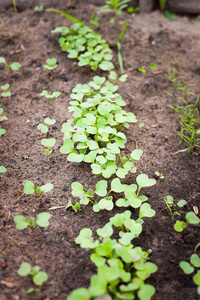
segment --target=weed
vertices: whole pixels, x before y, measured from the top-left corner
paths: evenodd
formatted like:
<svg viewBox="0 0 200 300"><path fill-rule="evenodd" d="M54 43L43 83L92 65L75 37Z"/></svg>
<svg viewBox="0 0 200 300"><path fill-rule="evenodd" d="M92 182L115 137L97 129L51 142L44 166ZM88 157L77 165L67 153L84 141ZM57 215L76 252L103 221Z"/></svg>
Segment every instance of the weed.
<svg viewBox="0 0 200 300"><path fill-rule="evenodd" d="M43 96L48 99L50 100L54 100L52 99L56 98L60 96L60 92L56 91L51 94L50 94L45 90L44 90L38 95Z"/></svg>
<svg viewBox="0 0 200 300"><path fill-rule="evenodd" d="M93 11L90 19L90 28L93 29L93 24L95 26L99 26L99 20L96 16L95 18L95 13L97 12Z"/></svg>
<svg viewBox="0 0 200 300"><path fill-rule="evenodd" d="M35 6L34 11L37 12L43 12L44 10L44 6L42 5L38 6Z"/></svg>
<svg viewBox="0 0 200 300"><path fill-rule="evenodd" d="M89 65L95 72L99 68L105 71L112 70L114 66L111 61L112 59L112 51L109 46L103 38L98 34L91 29L92 28L87 27L80 23L76 23L71 26L71 28L65 27L58 27L51 32L55 33L60 32L62 36L59 39L59 43L63 52L68 52L68 58L75 58L79 60L78 65L81 66Z"/></svg>
<svg viewBox="0 0 200 300"><path fill-rule="evenodd" d="M177 232L181 232L187 227L187 223L188 224L198 225L200 223L200 219L198 218L194 212L188 212L185 216L187 222L181 221L177 220L174 226L174 228Z"/></svg>
<svg viewBox="0 0 200 300"><path fill-rule="evenodd" d="M39 214L38 215L35 221L33 217L30 217L27 222L26 219L24 216L20 215L15 216L14 218L14 222L17 223L16 228L20 230L22 230L29 226L30 228L34 229L36 225L40 226L41 227L46 227L50 224L49 223L48 219L49 220L51 216L49 213L45 212Z"/></svg>
<svg viewBox="0 0 200 300"><path fill-rule="evenodd" d="M119 80L117 74L115 71L110 71L109 76L108 75L109 79L110 79L114 81L115 81L116 86L119 82L119 81L121 82L125 82L127 79L128 75L126 74L121 75L119 78Z"/></svg>
<svg viewBox="0 0 200 300"><path fill-rule="evenodd" d="M13 0L14 11L16 15L17 14L16 1L17 0Z"/></svg>
<svg viewBox="0 0 200 300"><path fill-rule="evenodd" d="M18 70L21 66L21 64L17 62L14 62L10 65L8 65L5 58L4 57L0 57L0 63L1 63L5 64L8 69L11 70Z"/></svg>
<svg viewBox="0 0 200 300"><path fill-rule="evenodd" d="M165 199L164 197L164 200L170 212L171 216L172 220L173 219L175 215L179 215L180 217L180 214L176 211L175 210L176 205L174 204L174 200L172 196L168 195L167 195Z"/></svg>
<svg viewBox="0 0 200 300"><path fill-rule="evenodd" d="M122 32L120 33L116 46L117 44L118 51L118 55L117 55L120 68L121 72L123 72L123 61L121 53L121 41L122 39L127 26L127 19L126 19L123 26Z"/></svg>
<svg viewBox="0 0 200 300"><path fill-rule="evenodd" d="M190 263L189 263L185 261L181 261L179 265L182 270L183 270L185 274L189 275L193 273L195 270L195 268L200 268L200 258L196 253L192 254L190 258ZM196 274L195 274L193 278L193 282L198 286L197 291L197 292L200 296L200 270L198 270ZM199 244L198 244L195 249L195 252L199 246Z"/></svg>
<svg viewBox="0 0 200 300"><path fill-rule="evenodd" d="M50 183L48 183L44 185L39 187L39 186L36 188L33 182L28 180L26 180L23 182L24 186L24 193L29 195L30 194L34 193L35 191L38 196L41 196L42 193L45 193L51 191L53 189L54 185Z"/></svg>
<svg viewBox="0 0 200 300"><path fill-rule="evenodd" d="M26 262L23 262L20 267L18 271L17 270L18 275L22 276L26 276L31 275L33 280L34 284L40 286L48 279L48 275L44 272L40 271L40 267L39 266L35 266L32 268L30 264ZM32 289L31 289L31 292L35 291ZM29 292L30 294L30 291L28 291Z"/></svg>
<svg viewBox="0 0 200 300"><path fill-rule="evenodd" d="M8 90L10 86L8 83L6 84L1 86L1 88L4 92L0 95L3 97L7 97L11 96L11 92L9 91Z"/></svg>
<svg viewBox="0 0 200 300"><path fill-rule="evenodd" d="M155 174L158 178L163 179L164 179L164 178L163 174L158 172L157 170L155 173Z"/></svg>
<svg viewBox="0 0 200 300"><path fill-rule="evenodd" d="M138 68L139 71L143 73L144 77L146 75L146 71L145 66L142 66Z"/></svg>
<svg viewBox="0 0 200 300"><path fill-rule="evenodd" d="M42 67L46 70L49 71L51 71L51 74L56 67L57 69L58 64L57 66L57 59L55 58L49 58L46 60L46 64Z"/></svg>
<svg viewBox="0 0 200 300"><path fill-rule="evenodd" d="M51 138L47 139L43 139L41 140L41 144L46 147L48 148L46 149L45 150L45 154L48 156L50 156L53 151L53 150L49 148L51 148L55 145L56 141L54 138Z"/></svg>
<svg viewBox="0 0 200 300"><path fill-rule="evenodd" d="M48 117L44 119L44 123L47 125L42 124L42 123L37 126L37 129L41 131L43 133L47 133L49 129L50 124L51 125L53 125L57 122L56 121L55 119L51 119Z"/></svg>
<svg viewBox="0 0 200 300"><path fill-rule="evenodd" d="M100 13L109 12L114 12L115 16L115 18L111 19L110 21L111 23L115 23L116 20L116 16L121 14L123 9L127 8L127 3L131 1L132 0L107 0L105 1L106 5L102 6L101 10L99 11Z"/></svg>

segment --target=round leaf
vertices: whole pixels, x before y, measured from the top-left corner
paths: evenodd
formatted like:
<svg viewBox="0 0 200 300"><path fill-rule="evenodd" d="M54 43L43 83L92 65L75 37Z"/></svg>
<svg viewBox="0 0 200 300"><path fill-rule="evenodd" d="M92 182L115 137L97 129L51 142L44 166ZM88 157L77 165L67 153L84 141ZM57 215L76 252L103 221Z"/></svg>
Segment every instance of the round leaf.
<svg viewBox="0 0 200 300"><path fill-rule="evenodd" d="M16 216L14 218L14 222L18 223L17 224L16 226L17 228L17 229L21 230L25 229L28 225L28 222L27 222L25 217L21 215Z"/></svg>
<svg viewBox="0 0 200 300"><path fill-rule="evenodd" d="M181 261L179 265L180 265L181 269L183 270L185 274L190 274L194 272L194 269L189 263L185 261Z"/></svg>
<svg viewBox="0 0 200 300"><path fill-rule="evenodd" d="M33 282L37 285L39 286L43 284L43 282L44 282L48 279L48 275L44 272L38 272L33 278Z"/></svg>
<svg viewBox="0 0 200 300"><path fill-rule="evenodd" d="M107 192L107 181L103 180L99 181L96 185L96 189L95 192L98 196L102 197L106 196Z"/></svg>
<svg viewBox="0 0 200 300"><path fill-rule="evenodd" d="M23 276L28 276L26 275L30 274L31 270L31 265L29 263L25 262L24 261L21 265L19 270L17 271L18 275Z"/></svg>
<svg viewBox="0 0 200 300"><path fill-rule="evenodd" d="M147 175L145 174L141 174L137 176L136 180L139 187L139 191L142 187L148 187L152 186L156 184L156 180L154 179L149 179Z"/></svg>
<svg viewBox="0 0 200 300"><path fill-rule="evenodd" d="M41 213L37 216L37 218L36 223L41 227L47 227L49 225L49 221L48 220L50 219L51 215L49 213L45 212Z"/></svg>
<svg viewBox="0 0 200 300"><path fill-rule="evenodd" d="M25 188L24 189L24 193L26 194L30 194L34 193L35 189L35 187L33 183L34 182L28 181L30 180L25 180L23 183Z"/></svg>
<svg viewBox="0 0 200 300"><path fill-rule="evenodd" d="M111 185L111 190L115 192L120 193L124 191L125 189L124 185L122 185L119 179L120 178L116 178L112 180Z"/></svg>

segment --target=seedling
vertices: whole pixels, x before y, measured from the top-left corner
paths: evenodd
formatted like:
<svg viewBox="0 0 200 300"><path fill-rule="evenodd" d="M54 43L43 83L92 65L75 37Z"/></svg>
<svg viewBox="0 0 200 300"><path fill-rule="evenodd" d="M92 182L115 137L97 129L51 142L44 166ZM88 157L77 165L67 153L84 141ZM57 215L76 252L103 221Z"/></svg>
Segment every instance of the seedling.
<svg viewBox="0 0 200 300"><path fill-rule="evenodd" d="M9 119L5 116L2 116L3 112L3 108L0 108L0 122L7 120Z"/></svg>
<svg viewBox="0 0 200 300"><path fill-rule="evenodd" d="M13 3L15 14L17 14L16 1L17 0L13 0Z"/></svg>
<svg viewBox="0 0 200 300"><path fill-rule="evenodd" d="M42 193L45 193L51 191L53 189L54 185L50 183L48 183L44 185L39 187L39 186L36 188L33 182L29 181L30 180L26 180L23 182L24 186L24 193L29 195L30 194L34 193L35 191L38 196L41 196Z"/></svg>
<svg viewBox="0 0 200 300"><path fill-rule="evenodd" d="M4 92L0 95L3 97L7 97L11 96L11 92L9 91L8 90L10 86L8 83L6 84L1 86L1 88Z"/></svg>
<svg viewBox="0 0 200 300"><path fill-rule="evenodd" d="M118 76L116 72L114 71L110 71L109 76L108 76L110 79L115 81L115 84L118 84L120 80L120 82L125 82L127 79L128 75L126 74L121 75L118 80Z"/></svg>
<svg viewBox="0 0 200 300"><path fill-rule="evenodd" d="M158 69L158 65L154 64L155 63L150 63L151 70L154 71L152 70Z"/></svg>
<svg viewBox="0 0 200 300"><path fill-rule="evenodd" d="M139 11L139 7L128 7L127 10L127 12L133 15L134 17Z"/></svg>
<svg viewBox="0 0 200 300"><path fill-rule="evenodd" d="M14 221L17 225L16 226L17 229L22 230L28 227L30 227L33 231L33 233L36 226L37 225L41 227L48 227L49 223L48 219L49 220L51 216L49 213L45 212L38 214L36 220L32 217L29 218L27 222L26 219L24 216L20 215L18 215L14 217Z"/></svg>
<svg viewBox="0 0 200 300"><path fill-rule="evenodd" d="M40 271L40 267L39 266L35 266L32 268L30 264L26 262L23 262L20 267L18 271L17 272L19 276L26 276L31 275L33 280L34 284L40 286L48 279L48 275L44 272Z"/></svg>
<svg viewBox="0 0 200 300"><path fill-rule="evenodd" d="M51 138L47 139L43 139L41 140L41 144L46 147L48 148L46 149L45 150L45 154L48 156L50 156L53 151L53 150L49 148L51 148L55 145L56 141L54 138Z"/></svg>
<svg viewBox="0 0 200 300"><path fill-rule="evenodd" d="M174 200L172 196L171 195L167 195L165 199L164 197L164 200L170 212L171 216L172 220L173 219L175 215L179 215L180 217L180 214L176 211L175 210L176 205L174 204Z"/></svg>
<svg viewBox="0 0 200 300"><path fill-rule="evenodd" d="M137 69L144 74L145 76L146 72L145 66L142 66Z"/></svg>
<svg viewBox="0 0 200 300"><path fill-rule="evenodd" d="M155 173L155 174L158 178L163 179L164 179L164 178L163 174L158 172L157 170Z"/></svg>
<svg viewBox="0 0 200 300"><path fill-rule="evenodd" d="M51 119L48 117L44 119L44 123L47 125L42 124L42 123L37 126L37 129L41 131L43 133L47 133L49 129L50 124L51 125L53 125L57 122L56 121L55 119Z"/></svg>
<svg viewBox="0 0 200 300"><path fill-rule="evenodd" d="M18 70L21 66L21 64L17 62L14 62L10 65L8 65L5 58L4 57L0 57L0 63L4 63L9 70Z"/></svg>
<svg viewBox="0 0 200 300"><path fill-rule="evenodd" d="M4 166L0 166L0 173L5 173L7 170Z"/></svg>
<svg viewBox="0 0 200 300"><path fill-rule="evenodd" d="M200 219L198 218L194 212L188 212L185 216L185 217L187 221L188 222L180 221L178 220L174 226L174 228L177 232L181 232L187 227L187 223L188 224L198 225L200 223Z"/></svg>
<svg viewBox="0 0 200 300"><path fill-rule="evenodd" d="M95 18L95 13L97 12L93 11L90 19L90 28L93 29L93 24L95 26L99 26L99 20L96 16Z"/></svg>
<svg viewBox="0 0 200 300"><path fill-rule="evenodd" d="M60 96L60 92L56 91L51 94L50 94L45 90L44 90L38 95L46 97L47 99L52 100L55 98L59 97Z"/></svg>
<svg viewBox="0 0 200 300"><path fill-rule="evenodd" d="M167 9L164 13L168 20L171 21L176 17L176 15L171 13L170 13Z"/></svg>
<svg viewBox="0 0 200 300"><path fill-rule="evenodd" d="M81 203L77 202L73 205L71 201L71 198L68 202L66 207L64 208L67 209L71 207L75 212L81 211L80 204Z"/></svg>
<svg viewBox="0 0 200 300"><path fill-rule="evenodd" d="M190 259L190 263L189 263L185 261L181 261L179 265L182 270L183 270L185 274L189 275L193 273L195 270L195 268L200 268L200 257L195 253L193 254L191 255ZM193 278L194 283L198 286L197 291L197 292L200 296L200 271L199 269ZM198 244L197 247L195 248L195 252L196 252L196 248L197 248L198 248Z"/></svg>
<svg viewBox="0 0 200 300"><path fill-rule="evenodd" d="M127 26L127 19L126 19L123 26L122 32L120 33L116 46L117 44L118 51L118 55L117 55L120 68L121 72L123 72L123 61L121 53L121 41L122 39Z"/></svg>
<svg viewBox="0 0 200 300"><path fill-rule="evenodd" d="M102 6L101 11L100 9L100 13L107 12L114 12L115 16L115 18L111 19L110 21L111 23L115 23L116 20L116 16L121 14L123 9L127 8L127 3L131 1L132 0L107 0L105 1L106 5Z"/></svg>
<svg viewBox="0 0 200 300"><path fill-rule="evenodd" d="M75 58L79 60L78 65L81 66L89 65L93 71L97 71L98 67L104 71L108 71L114 68L114 66L111 61L112 59L112 51L109 46L103 38L89 27L85 26L81 23L77 23L73 25L72 24L71 28L65 27L58 27L51 32L56 33L61 33L62 36L59 39L59 43L61 47L62 51L67 52L69 58Z"/></svg>
<svg viewBox="0 0 200 300"><path fill-rule="evenodd" d="M57 69L58 64L57 66L57 59L55 58L49 58L46 60L46 64L42 67L46 70L49 71L51 71L51 74L52 72L56 67Z"/></svg>

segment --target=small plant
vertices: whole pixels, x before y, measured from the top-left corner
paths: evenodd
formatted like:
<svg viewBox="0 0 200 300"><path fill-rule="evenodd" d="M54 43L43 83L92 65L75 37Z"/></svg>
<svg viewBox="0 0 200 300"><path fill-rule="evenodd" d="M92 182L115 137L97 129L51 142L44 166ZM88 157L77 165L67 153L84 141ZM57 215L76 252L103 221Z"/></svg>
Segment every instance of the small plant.
<svg viewBox="0 0 200 300"><path fill-rule="evenodd" d="M158 172L157 170L155 173L155 174L158 178L163 179L164 179L164 178L163 174Z"/></svg>
<svg viewBox="0 0 200 300"><path fill-rule="evenodd" d="M143 73L144 76L146 73L146 71L145 66L142 66L137 69L142 73Z"/></svg>
<svg viewBox="0 0 200 300"><path fill-rule="evenodd" d="M70 208L70 207L76 212L81 211L80 204L81 203L77 202L73 205L71 201L71 199L70 199L67 204L65 208L66 209Z"/></svg>
<svg viewBox="0 0 200 300"><path fill-rule="evenodd" d="M118 51L118 55L117 55L120 68L121 72L123 72L123 61L121 53L121 41L122 39L127 26L127 19L126 19L123 26L122 32L120 33L116 46L117 44Z"/></svg>
<svg viewBox="0 0 200 300"><path fill-rule="evenodd" d="M24 186L24 193L29 195L30 194L34 193L35 191L38 196L41 196L42 193L45 193L51 191L53 189L54 185L50 183L48 183L44 185L39 187L39 186L36 188L33 182L28 180L26 180L23 182Z"/></svg>
<svg viewBox="0 0 200 300"><path fill-rule="evenodd" d="M150 63L150 67L152 71L156 69L158 69L158 65L154 64L155 63Z"/></svg>
<svg viewBox="0 0 200 300"><path fill-rule="evenodd" d="M198 218L194 212L188 212L185 216L187 222L181 221L178 220L174 226L174 228L177 232L181 232L187 227L187 223L188 224L198 225L200 223L200 219Z"/></svg>
<svg viewBox="0 0 200 300"><path fill-rule="evenodd" d="M100 9L100 13L107 12L114 12L115 16L115 18L111 19L110 21L111 23L115 23L116 20L116 16L121 14L123 9L127 8L127 3L131 1L132 0L107 0L105 1L106 5L102 6L101 11Z"/></svg>
<svg viewBox="0 0 200 300"><path fill-rule="evenodd" d="M58 64L57 66L57 59L55 58L49 58L46 60L46 64L42 67L46 70L49 71L51 71L51 74L52 72L56 67L57 69Z"/></svg>
<svg viewBox="0 0 200 300"><path fill-rule="evenodd" d="M37 126L37 129L41 131L43 133L47 133L49 129L50 124L51 125L53 125L57 122L56 121L55 119L51 119L48 117L44 119L44 123L47 125L42 124L42 123Z"/></svg>
<svg viewBox="0 0 200 300"><path fill-rule="evenodd" d="M167 9L164 13L166 17L169 21L172 21L176 16L177 15L170 13Z"/></svg>
<svg viewBox="0 0 200 300"><path fill-rule="evenodd" d="M53 150L49 148L55 147L54 146L56 142L57 141L53 138L48 138L50 139L43 139L41 140L41 144L46 147L48 148L46 149L45 150L45 154L48 156L50 156L53 151Z"/></svg>
<svg viewBox="0 0 200 300"><path fill-rule="evenodd" d="M5 116L2 116L3 112L3 108L0 108L0 122L7 120L9 119Z"/></svg>
<svg viewBox="0 0 200 300"><path fill-rule="evenodd" d="M172 220L173 219L175 215L179 215L180 217L180 213L179 213L175 210L176 206L176 203L175 205L174 200L172 196L171 195L167 195L165 199L164 197L164 200L170 212L171 216ZM182 207L188 203L183 199L181 200L177 203L178 208L179 207Z"/></svg>
<svg viewBox="0 0 200 300"><path fill-rule="evenodd" d="M49 213L45 212L39 214L38 215L35 221L33 217L32 217L27 220L29 221L26 221L26 218L24 216L20 215L15 216L14 218L14 222L17 223L17 229L22 230L29 226L30 228L34 229L36 225L40 226L41 227L46 227L50 224L49 223L48 219L49 220L51 216Z"/></svg>
<svg viewBox="0 0 200 300"><path fill-rule="evenodd" d="M21 66L21 64L17 62L14 62L10 65L8 65L5 58L4 57L0 57L0 63L4 63L9 70L18 70Z"/></svg>
<svg viewBox="0 0 200 300"><path fill-rule="evenodd" d="M200 257L195 253L193 254L191 255L190 259L190 263L186 261L181 261L179 265L182 270L183 270L185 274L189 275L193 273L195 270L195 268L200 268ZM198 270L196 274L195 274L193 278L193 282L198 286L197 291L197 292L200 296L200 270ZM199 246L199 243L195 249L195 252Z"/></svg>
<svg viewBox="0 0 200 300"><path fill-rule="evenodd" d="M13 0L13 3L15 14L17 14L16 1L17 0Z"/></svg>
<svg viewBox="0 0 200 300"><path fill-rule="evenodd" d="M79 60L78 65L81 66L89 65L93 71L97 71L98 67L104 71L108 71L114 68L114 66L111 61L112 59L112 51L109 46L103 38L89 27L85 26L81 23L74 23L71 28L65 27L58 27L51 32L56 33L61 33L62 36L59 39L59 43L61 47L62 51L67 52L69 58L75 58Z"/></svg>
<svg viewBox="0 0 200 300"><path fill-rule="evenodd" d="M133 15L134 17L139 11L139 7L128 7L127 10L127 12Z"/></svg>
<svg viewBox="0 0 200 300"><path fill-rule="evenodd" d="M109 79L110 79L116 82L114 83L117 84L118 84L120 80L120 82L125 82L127 79L128 75L126 74L121 75L119 78L119 80L117 74L115 71L110 71L109 76L108 75Z"/></svg>
<svg viewBox="0 0 200 300"><path fill-rule="evenodd" d="M50 94L45 90L44 90L38 95L43 96L48 99L50 100L54 100L52 99L56 98L60 96L60 92L56 91L51 94Z"/></svg>
<svg viewBox="0 0 200 300"><path fill-rule="evenodd" d="M96 16L95 18L95 13L97 12L93 11L90 19L90 28L93 29L93 24L95 26L99 26L99 20Z"/></svg>
<svg viewBox="0 0 200 300"><path fill-rule="evenodd" d="M35 285L40 286L48 279L48 275L44 272L40 271L40 267L39 266L35 266L32 268L30 264L26 262L23 262L20 267L18 271L17 272L19 276L26 276L31 275L34 283ZM34 289L32 289L28 290L28 294L29 293L34 291Z"/></svg>
<svg viewBox="0 0 200 300"><path fill-rule="evenodd" d="M11 96L11 92L9 91L8 90L10 86L8 83L6 84L1 86L1 88L4 92L0 95L3 97L7 97Z"/></svg>

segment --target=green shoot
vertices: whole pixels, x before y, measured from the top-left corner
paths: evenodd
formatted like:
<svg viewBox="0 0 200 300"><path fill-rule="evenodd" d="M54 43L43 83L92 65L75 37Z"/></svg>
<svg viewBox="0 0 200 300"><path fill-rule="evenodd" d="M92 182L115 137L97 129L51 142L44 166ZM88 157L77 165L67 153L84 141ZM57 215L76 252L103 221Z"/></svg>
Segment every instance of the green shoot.
<svg viewBox="0 0 200 300"><path fill-rule="evenodd" d="M176 16L177 15L170 13L167 9L165 12L165 15L169 21L172 21Z"/></svg>
<svg viewBox="0 0 200 300"><path fill-rule="evenodd" d="M51 94L50 94L45 90L44 90L38 95L43 96L48 99L50 100L54 100L52 99L56 98L60 96L60 92L56 91Z"/></svg>
<svg viewBox="0 0 200 300"><path fill-rule="evenodd" d="M128 7L127 10L127 12L133 15L134 17L139 11L139 7Z"/></svg>
<svg viewBox="0 0 200 300"><path fill-rule="evenodd" d="M96 16L95 18L95 13L97 12L93 11L90 19L90 28L93 29L93 24L95 26L99 26L99 20Z"/></svg>
<svg viewBox="0 0 200 300"><path fill-rule="evenodd" d="M74 23L82 23L82 20L75 19L75 18L68 14L58 10L54 9L46 9L46 11L54 12L58 13L62 15Z"/></svg>
<svg viewBox="0 0 200 300"><path fill-rule="evenodd" d="M109 12L114 12L115 16L115 18L111 19L110 21L111 23L115 23L116 20L116 16L121 14L123 9L127 8L127 3L131 1L132 0L106 0L106 5L102 6L101 11L100 9L100 13Z"/></svg>
<svg viewBox="0 0 200 300"><path fill-rule="evenodd" d="M42 193L45 193L51 191L53 189L54 185L50 183L48 183L44 185L39 187L39 186L36 188L33 182L28 180L26 180L22 183L24 184L24 193L28 195L33 194L35 191L38 196L41 196Z"/></svg>
<svg viewBox="0 0 200 300"><path fill-rule="evenodd" d="M1 86L1 88L4 92L0 95L3 97L7 97L11 96L11 92L9 91L8 90L10 86L8 83L6 84Z"/></svg>
<svg viewBox="0 0 200 300"><path fill-rule="evenodd" d="M163 179L164 179L164 178L163 174L158 172L157 170L155 173L155 174L158 178Z"/></svg>
<svg viewBox="0 0 200 300"><path fill-rule="evenodd" d="M12 70L18 70L21 66L21 64L17 62L14 62L10 65L8 65L5 58L4 57L0 57L0 63L2 63L6 65L7 69Z"/></svg>
<svg viewBox="0 0 200 300"><path fill-rule="evenodd" d="M154 71L152 70L158 69L158 65L154 64L155 63L150 63L151 70Z"/></svg>
<svg viewBox="0 0 200 300"><path fill-rule="evenodd" d="M56 121L55 119L51 119L48 117L44 119L44 123L47 125L42 124L42 123L37 126L37 129L41 131L43 133L47 133L49 129L50 124L51 125L53 125L57 122Z"/></svg>
<svg viewBox="0 0 200 300"><path fill-rule="evenodd" d="M143 73L144 77L146 73L146 71L145 66L142 66L138 68L139 71Z"/></svg>
<svg viewBox="0 0 200 300"><path fill-rule="evenodd" d="M45 212L42 213L38 214L38 215L35 221L33 217L32 217L27 220L29 221L26 221L26 218L24 216L20 215L18 215L14 217L14 221L17 225L16 226L17 229L22 230L26 228L26 227L30 227L30 228L34 229L36 225L40 226L41 227L45 227L49 226L49 220L51 216L49 213Z"/></svg>
<svg viewBox="0 0 200 300"><path fill-rule="evenodd" d="M56 141L54 138L49 138L51 139L43 139L41 140L41 144L46 147L48 148L46 150L45 148L45 153L47 156L51 156L50 155L53 151L53 150L49 148L51 148L55 145Z"/></svg>
<svg viewBox="0 0 200 300"><path fill-rule="evenodd" d="M121 53L121 41L122 39L127 26L127 19L126 19L123 26L122 32L120 33L116 46L117 44L118 51L118 55L117 55L120 68L121 72L123 72L123 61Z"/></svg>
<svg viewBox="0 0 200 300"><path fill-rule="evenodd" d="M57 66L57 59L55 58L49 58L46 60L46 64L42 67L46 70L49 71L51 71L51 74L52 72L56 67L57 69L58 64Z"/></svg>
<svg viewBox="0 0 200 300"><path fill-rule="evenodd" d="M30 264L26 262L23 262L20 267L18 271L17 272L19 276L26 276L31 275L33 280L34 284L40 286L48 279L48 275L44 272L39 271L40 269L40 267L39 266L35 266L32 268Z"/></svg>

